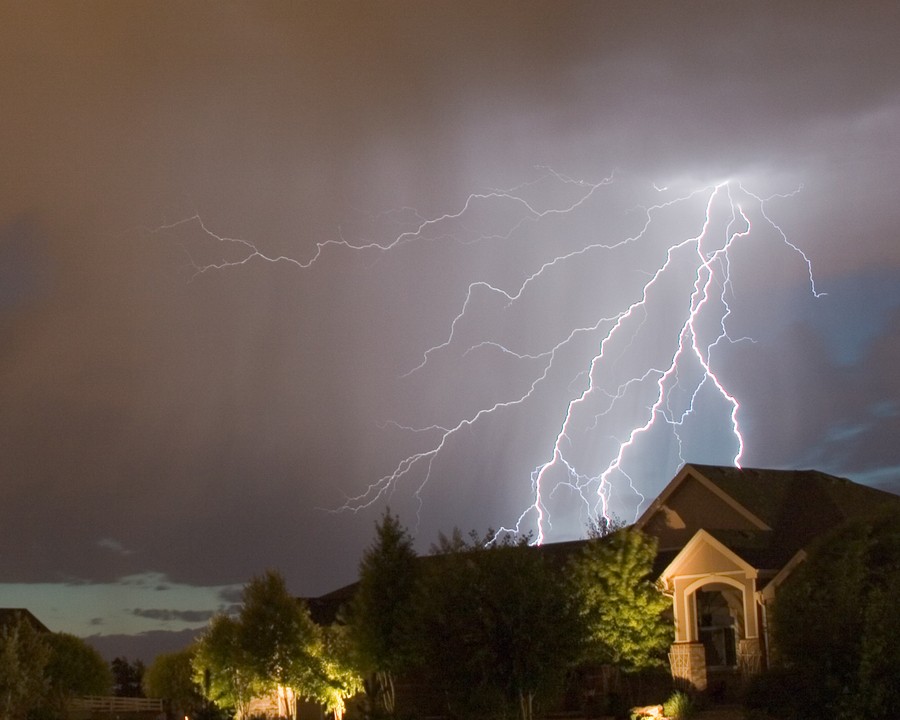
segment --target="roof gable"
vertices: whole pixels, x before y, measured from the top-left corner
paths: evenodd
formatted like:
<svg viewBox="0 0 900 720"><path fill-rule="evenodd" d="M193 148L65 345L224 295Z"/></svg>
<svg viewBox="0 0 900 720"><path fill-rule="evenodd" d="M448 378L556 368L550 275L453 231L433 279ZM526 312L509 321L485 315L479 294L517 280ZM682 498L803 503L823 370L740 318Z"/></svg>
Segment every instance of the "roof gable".
<svg viewBox="0 0 900 720"><path fill-rule="evenodd" d="M705 530L701 529L697 531L684 547L660 574L660 580L667 584L671 578L682 576L723 575L739 573L747 577L757 578L757 569Z"/></svg>
<svg viewBox="0 0 900 720"><path fill-rule="evenodd" d="M635 526L659 539L661 550L682 548L699 528L713 531L723 540L725 530L730 536L726 543L733 547L766 545L777 551L783 562L815 538L847 519L872 516L888 504L900 505L900 497L815 470L776 470L695 464L686 464L640 517Z"/></svg>
<svg viewBox="0 0 900 720"><path fill-rule="evenodd" d="M683 546L700 528L741 531L756 533L772 530L767 523L715 483L711 481L693 465L686 464L635 523L637 528L658 538L661 548Z"/></svg>
<svg viewBox="0 0 900 720"><path fill-rule="evenodd" d="M698 465L693 465L694 469L774 529L773 543L793 552L805 546L813 539L848 519L870 517L880 512L886 504L900 506L900 497L829 474L813 470L777 470Z"/></svg>

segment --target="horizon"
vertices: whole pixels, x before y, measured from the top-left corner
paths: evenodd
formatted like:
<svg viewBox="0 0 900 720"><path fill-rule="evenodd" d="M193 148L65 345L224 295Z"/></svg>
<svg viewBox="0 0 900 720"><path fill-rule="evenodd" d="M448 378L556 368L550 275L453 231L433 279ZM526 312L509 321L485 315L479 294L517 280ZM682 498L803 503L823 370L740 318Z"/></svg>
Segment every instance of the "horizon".
<svg viewBox="0 0 900 720"><path fill-rule="evenodd" d="M94 617L83 627L54 628L46 620L50 618L68 622L65 618L77 612L71 607L62 613L52 605L45 606L40 603L33 607L7 607L6 609L27 609L53 632L67 632L83 638L109 662L118 657L123 657L132 662L139 660L148 668L158 655L185 649L204 631L210 618L217 612L236 613L240 607L240 594L251 577L242 584L215 588L175 588L162 577L151 578L130 578L128 584L132 589L145 584L154 584L159 591L180 591L192 609L168 611L163 618L159 613L144 613L151 620L186 625L177 629L163 629L149 622L147 628L135 632L129 623L112 627L112 632L102 633L104 629L110 629L108 624ZM51 586L42 589L31 586L15 588L0 583L0 598L37 598L55 595ZM86 605L96 608L92 601L122 592L122 587L110 586L98 588L83 586L90 594L85 600ZM353 579L313 596L293 593L299 600L314 600L354 584L358 580L355 573ZM900 497L900 488L880 488L868 486ZM545 543L551 545L583 540L588 537L586 528L582 538ZM771 468L740 468L747 471L773 470ZM39 611L35 612L34 607L46 610L46 618ZM212 603L216 609L208 609ZM443 534L453 531L448 528ZM138 608L137 617L142 614ZM114 630L131 630L119 632Z"/></svg>

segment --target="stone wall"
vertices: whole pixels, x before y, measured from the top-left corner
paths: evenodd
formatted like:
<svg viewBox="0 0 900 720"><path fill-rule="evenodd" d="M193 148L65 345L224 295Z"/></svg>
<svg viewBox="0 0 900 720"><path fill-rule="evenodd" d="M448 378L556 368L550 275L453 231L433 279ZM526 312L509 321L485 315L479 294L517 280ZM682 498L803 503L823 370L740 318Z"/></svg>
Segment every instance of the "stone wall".
<svg viewBox="0 0 900 720"><path fill-rule="evenodd" d="M677 643L670 646L669 658L673 679L679 688L687 690L704 691L707 687L707 676L705 656L705 649L702 643Z"/></svg>

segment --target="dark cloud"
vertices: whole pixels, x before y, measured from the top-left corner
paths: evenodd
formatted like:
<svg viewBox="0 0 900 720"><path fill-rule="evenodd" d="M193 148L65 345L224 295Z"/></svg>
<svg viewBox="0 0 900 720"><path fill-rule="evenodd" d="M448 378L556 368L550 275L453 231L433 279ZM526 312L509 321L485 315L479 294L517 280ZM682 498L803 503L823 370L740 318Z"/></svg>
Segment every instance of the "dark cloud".
<svg viewBox="0 0 900 720"><path fill-rule="evenodd" d="M505 398L523 388L523 367L491 351L434 353L426 372L400 378L422 360L424 350L445 340L471 281L514 287L558 251L632 233L652 182L673 187L737 176L759 195L800 193L766 204L789 238L808 254L824 297L813 299L802 263L773 236L734 265L739 298L732 329L755 339L720 351L724 377L741 399L751 465L811 466L856 477L883 477L896 466L897 387L900 147L900 7L883 3L723 3L454 2L195 4L181 8L153 3L10 4L0 28L0 383L1 581L104 581L154 572L190 585L240 584L271 566L283 570L297 595L314 595L351 580L382 504L359 513L330 513L422 444L394 426L456 423L478 402ZM561 402L597 337L583 336L574 343L526 413L500 412L457 435L433 466L431 485L410 476L388 500L427 546L439 531L508 523L529 500L530 472L554 436ZM328 247L311 270L259 262L198 276L192 264L236 259L243 247L204 234L197 222L153 230L196 214L220 236L249 239L270 256L313 257L318 241L385 242L423 219L461 210L469 193L518 186L546 175L536 165L595 182L615 171L615 182L577 215L523 225L513 237L457 246L440 233L503 232L516 208L494 204L390 255ZM483 291L472 296L477 313L457 326L460 343L492 335L521 348L546 348L601 311L604 291L618 303L648 266L592 257L551 276L510 311ZM572 188L550 180L522 190L540 208L563 202ZM634 473L646 493L668 478L653 452ZM701 205L660 224L673 236L693 231ZM553 500L564 525L578 526L562 490ZM660 457L678 454L670 440L659 438ZM147 575L148 590L169 585Z"/></svg>
<svg viewBox="0 0 900 720"><path fill-rule="evenodd" d="M205 622L213 616L214 611L182 610L160 609L146 609L138 608L131 611L137 617L166 621L178 621L190 623L198 623Z"/></svg>

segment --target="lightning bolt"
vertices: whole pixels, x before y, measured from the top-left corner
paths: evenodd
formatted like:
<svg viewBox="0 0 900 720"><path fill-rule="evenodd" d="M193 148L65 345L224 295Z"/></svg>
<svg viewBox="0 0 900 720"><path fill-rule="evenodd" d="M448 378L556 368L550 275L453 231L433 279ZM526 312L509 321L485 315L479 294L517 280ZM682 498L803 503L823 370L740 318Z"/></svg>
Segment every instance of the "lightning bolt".
<svg viewBox="0 0 900 720"><path fill-rule="evenodd" d="M674 440L679 463L684 463L685 428L703 405L715 404L731 438L733 464L739 467L745 450L740 402L722 377L719 358L724 348L754 341L730 332L736 298L732 267L740 248L757 241L756 234L773 239L805 265L811 295L818 297L811 260L770 217L767 207L773 198L788 198L800 190L764 198L749 191L738 181L730 179L676 194L666 185L651 185L657 196L668 198L649 205L629 208L635 230L609 242L587 242L538 262L516 285L504 287L484 279L471 282L442 340L424 350L419 360L399 376L403 379L426 371L435 357L460 349L459 358L479 352L494 352L533 369L522 390L483 405L452 422L418 426L391 421L389 427L423 438L420 450L400 459L389 471L346 500L339 510L357 511L370 506L410 479L420 508L437 459L457 437L490 417L526 405L553 383L576 343L590 343L595 349L568 382L570 394L560 404L560 418L545 459L532 469L528 503L510 526L498 532L532 532L536 543L544 542L551 523L550 499L564 488L574 494L588 519L610 518L613 489L633 497L636 517L645 500L628 467L639 452L642 440L662 430ZM249 241L215 234L198 214L153 231L171 233L189 227L198 229L204 238L229 248L229 257L210 262L190 261L194 275L231 269L253 262L286 263L308 270L329 250L381 254L396 252L407 243L444 240L469 244L516 239L526 228L583 212L614 182L612 176L590 183L542 167L539 179L511 188L469 194L457 209L428 219L411 210L411 226L383 241L350 241L343 237L319 242L305 260L267 253ZM492 336L468 341L462 329L486 297L498 299L505 313L537 293L553 274L603 256L612 262L635 246L658 259L611 312L599 311L591 322L567 330L547 347L526 350ZM671 238L664 217L675 208L688 208L700 207L694 232ZM565 192L565 201L543 205L530 198L548 183ZM495 227L478 219L485 210L500 206L504 211ZM585 461L584 445L602 446L601 458ZM672 316L665 329L657 326L656 315ZM650 339L654 350L641 360ZM613 427L626 429L619 437Z"/></svg>

